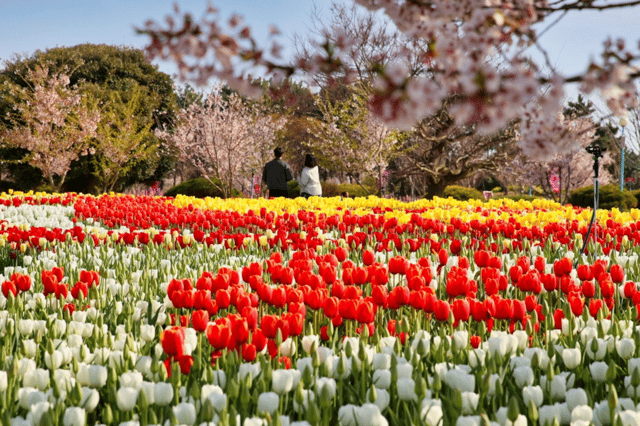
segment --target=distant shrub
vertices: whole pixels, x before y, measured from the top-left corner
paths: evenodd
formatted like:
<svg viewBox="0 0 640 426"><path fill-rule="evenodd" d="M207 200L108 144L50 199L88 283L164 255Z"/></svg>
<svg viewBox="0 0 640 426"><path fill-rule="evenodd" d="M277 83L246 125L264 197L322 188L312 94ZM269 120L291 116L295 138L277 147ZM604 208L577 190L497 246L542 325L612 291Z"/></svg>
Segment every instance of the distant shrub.
<svg viewBox="0 0 640 426"><path fill-rule="evenodd" d="M297 180L292 180L287 183L288 187L288 191L289 197L294 198L299 197L300 195L300 188L298 183Z"/></svg>
<svg viewBox="0 0 640 426"><path fill-rule="evenodd" d="M527 201L531 202L531 201L542 198L543 197L535 196L531 196L523 194L519 194L517 195L511 195L499 197L499 198L504 199L509 199L515 201L521 201L519 200Z"/></svg>
<svg viewBox="0 0 640 426"><path fill-rule="evenodd" d="M599 187L599 208L608 209L617 208L621 210L627 210L636 207L639 202L632 192L628 191L621 191L617 185L610 184ZM593 208L594 201L594 197L593 193L594 189L593 185L576 189L570 195L568 201L571 204L578 207L589 207Z"/></svg>
<svg viewBox="0 0 640 426"><path fill-rule="evenodd" d="M472 188L464 187L456 185L449 185L444 190L444 197L446 198L450 197L457 200L462 201L467 201L471 199L475 199L482 200L484 199L482 192L476 189Z"/></svg>
<svg viewBox="0 0 640 426"><path fill-rule="evenodd" d="M339 189L339 185L331 182L323 181L325 182L321 182L322 189L322 193L323 197L331 197L340 196L341 193Z"/></svg>
<svg viewBox="0 0 640 426"><path fill-rule="evenodd" d="M201 177L194 179L185 181L171 188L165 192L165 196L175 197L179 194L201 198L208 197L214 197L223 198L223 193L208 180L205 178ZM232 197L243 197L243 194L233 188L232 193Z"/></svg>
<svg viewBox="0 0 640 426"><path fill-rule="evenodd" d="M350 197L366 197L370 195L376 195L376 191L375 187L364 185L364 188L357 184L337 184L325 181L321 183L322 189L322 193L323 197L332 197L341 196L342 192L347 192Z"/></svg>

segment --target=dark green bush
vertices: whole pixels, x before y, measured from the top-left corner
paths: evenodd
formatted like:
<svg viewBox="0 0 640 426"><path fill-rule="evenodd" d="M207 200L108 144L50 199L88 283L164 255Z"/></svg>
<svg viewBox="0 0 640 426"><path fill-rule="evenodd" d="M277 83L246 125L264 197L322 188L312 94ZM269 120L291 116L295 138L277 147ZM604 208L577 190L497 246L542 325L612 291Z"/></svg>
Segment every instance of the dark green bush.
<svg viewBox="0 0 640 426"><path fill-rule="evenodd" d="M337 184L324 181L326 182L321 182L322 189L322 193L323 197L332 197L341 196L342 192L347 192L350 197L366 197L370 195L376 195L377 193L375 187L366 185L364 185L365 188L357 184Z"/></svg>
<svg viewBox="0 0 640 426"><path fill-rule="evenodd" d="M541 199L543 197L535 196L531 196L523 194L519 194L521 195L511 195L498 197L501 199L509 199L515 201L519 201L521 200L530 202L537 199Z"/></svg>
<svg viewBox="0 0 640 426"><path fill-rule="evenodd" d="M368 186L363 187L357 184L338 184L338 196L344 192L348 193L350 197L367 197L371 195L377 195L376 187Z"/></svg>
<svg viewBox="0 0 640 426"><path fill-rule="evenodd" d="M621 191L617 185L611 184L599 186L599 208L606 209L617 208L621 210L627 210L636 207L639 202L632 192L628 191ZM572 192L569 197L568 202L573 205L579 207L589 207L593 208L593 185L580 188Z"/></svg>
<svg viewBox="0 0 640 426"><path fill-rule="evenodd" d="M288 191L289 197L294 198L296 198L300 196L300 188L298 183L297 180L292 180L287 183L288 187Z"/></svg>
<svg viewBox="0 0 640 426"><path fill-rule="evenodd" d="M477 189L464 187L456 185L449 185L444 190L444 197L446 198L450 197L457 200L462 201L467 201L473 199L484 200L483 193Z"/></svg>
<svg viewBox="0 0 640 426"><path fill-rule="evenodd" d="M223 193L204 177L194 179L185 181L171 188L165 192L165 196L175 197L179 194L201 198L208 197L216 197L223 198ZM243 195L238 190L232 189L232 197L242 197Z"/></svg>
<svg viewBox="0 0 640 426"><path fill-rule="evenodd" d="M326 182L321 182L322 190L323 197L331 197L340 196L341 192L339 188L339 185L335 183L324 181Z"/></svg>

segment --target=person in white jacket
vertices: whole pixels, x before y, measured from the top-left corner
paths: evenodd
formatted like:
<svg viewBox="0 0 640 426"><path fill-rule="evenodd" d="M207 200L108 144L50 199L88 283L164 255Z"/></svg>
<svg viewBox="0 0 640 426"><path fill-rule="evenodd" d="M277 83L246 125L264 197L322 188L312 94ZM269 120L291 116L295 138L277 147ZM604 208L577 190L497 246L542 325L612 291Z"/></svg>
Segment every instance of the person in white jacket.
<svg viewBox="0 0 640 426"><path fill-rule="evenodd" d="M299 180L300 196L307 198L311 196L322 196L322 188L320 183L318 167L316 160L311 154L306 154L304 166Z"/></svg>

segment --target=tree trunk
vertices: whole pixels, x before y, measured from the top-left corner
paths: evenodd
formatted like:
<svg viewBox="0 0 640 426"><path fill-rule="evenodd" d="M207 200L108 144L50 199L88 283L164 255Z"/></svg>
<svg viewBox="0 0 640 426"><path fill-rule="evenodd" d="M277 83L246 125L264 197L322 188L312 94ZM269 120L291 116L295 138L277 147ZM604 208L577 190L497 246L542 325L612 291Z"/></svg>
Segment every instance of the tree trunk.
<svg viewBox="0 0 640 426"><path fill-rule="evenodd" d="M450 183L445 179L441 179L436 183L431 179L427 177L424 197L428 199L433 199L434 196L440 197L444 197L444 191L446 187Z"/></svg>

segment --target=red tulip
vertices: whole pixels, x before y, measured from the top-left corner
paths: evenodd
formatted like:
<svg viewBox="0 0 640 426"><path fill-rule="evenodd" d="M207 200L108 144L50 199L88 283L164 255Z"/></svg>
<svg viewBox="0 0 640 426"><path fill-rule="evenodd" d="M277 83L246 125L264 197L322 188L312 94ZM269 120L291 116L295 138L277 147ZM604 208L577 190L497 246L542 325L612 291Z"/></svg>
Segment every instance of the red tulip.
<svg viewBox="0 0 640 426"><path fill-rule="evenodd" d="M255 345L251 343L243 343L242 348L242 356L245 362L252 362L255 360L256 356L257 350Z"/></svg>
<svg viewBox="0 0 640 426"><path fill-rule="evenodd" d="M434 313L436 320L441 321L447 321L449 317L450 313L450 306L448 302L441 300L437 300L434 304Z"/></svg>
<svg viewBox="0 0 640 426"><path fill-rule="evenodd" d="M203 332L206 330L209 320L209 315L207 311L201 310L197 310L192 313L191 320L194 329L199 332Z"/></svg>
<svg viewBox="0 0 640 426"><path fill-rule="evenodd" d="M231 331L229 327L224 325L214 324L209 324L206 330L207 337L209 342L211 346L218 350L224 349L228 346L230 339Z"/></svg>
<svg viewBox="0 0 640 426"><path fill-rule="evenodd" d="M173 327L163 331L160 336L160 339L163 349L170 357L175 356L182 356L184 353L184 346L185 332L183 328L179 327Z"/></svg>
<svg viewBox="0 0 640 426"><path fill-rule="evenodd" d="M14 297L18 295L18 290L16 287L15 283L11 281L5 281L2 285L2 292L5 298L9 298L9 293L12 293Z"/></svg>
<svg viewBox="0 0 640 426"><path fill-rule="evenodd" d="M451 310L453 311L454 319L457 321L466 321L469 319L471 311L469 302L465 299L456 299L451 306Z"/></svg>
<svg viewBox="0 0 640 426"><path fill-rule="evenodd" d="M375 261L375 256L373 252L369 250L365 250L364 252L363 250L363 261L364 265L368 266L373 264Z"/></svg>
<svg viewBox="0 0 640 426"><path fill-rule="evenodd" d="M624 271L622 267L622 266L616 264L611 266L610 272L611 278L614 283L619 284L623 282L624 280Z"/></svg>

